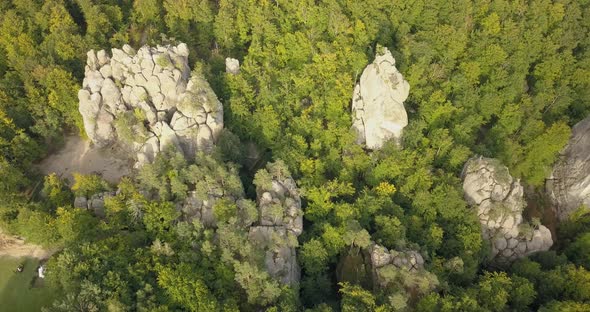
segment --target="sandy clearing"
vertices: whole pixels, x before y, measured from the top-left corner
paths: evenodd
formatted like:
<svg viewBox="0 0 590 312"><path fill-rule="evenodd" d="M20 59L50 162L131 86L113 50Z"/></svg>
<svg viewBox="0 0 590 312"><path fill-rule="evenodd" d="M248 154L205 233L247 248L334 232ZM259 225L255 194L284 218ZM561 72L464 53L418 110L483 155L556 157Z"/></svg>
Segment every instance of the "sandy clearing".
<svg viewBox="0 0 590 312"><path fill-rule="evenodd" d="M111 183L116 183L124 176L129 175L133 164L131 160L126 160L122 157L116 157L123 154L117 147L102 149L93 147L90 142L84 140L78 136L69 136L65 138L65 146L55 153L50 155L41 162L38 166L41 172L45 174L57 173L73 182L73 173L77 172L83 174L99 174L106 180Z"/></svg>
<svg viewBox="0 0 590 312"><path fill-rule="evenodd" d="M46 259L50 257L57 250L49 250L45 249L40 246L32 244L28 244L22 239L4 234L0 231L0 256L21 257L32 257L40 259Z"/></svg>

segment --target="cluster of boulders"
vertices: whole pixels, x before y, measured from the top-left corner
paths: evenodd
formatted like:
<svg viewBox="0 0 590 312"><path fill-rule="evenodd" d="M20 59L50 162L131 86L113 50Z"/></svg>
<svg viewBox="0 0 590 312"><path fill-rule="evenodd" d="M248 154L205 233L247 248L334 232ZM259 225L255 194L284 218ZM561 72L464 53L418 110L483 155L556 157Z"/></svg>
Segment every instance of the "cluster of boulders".
<svg viewBox="0 0 590 312"><path fill-rule="evenodd" d="M79 208L86 209L100 217L105 217L105 200L116 195L117 192L112 191L108 192L101 192L93 195L88 198L84 196L79 196L75 198L74 203L74 207Z"/></svg>
<svg viewBox="0 0 590 312"><path fill-rule="evenodd" d="M223 127L223 112L222 105L205 79L199 74L190 75L187 46L183 43L176 46L141 47L137 52L127 44L121 49L112 49L112 57L103 50L96 52L92 50L88 52L83 87L79 92L79 110L82 115L86 133L95 145L103 147L118 143L123 147L129 147L135 155L138 167L153 160L156 154L168 146L175 146L188 157L193 157L198 150L207 150L214 143Z"/></svg>
<svg viewBox="0 0 590 312"><path fill-rule="evenodd" d="M295 246L296 246L297 238L303 231L303 216L300 195L293 178L287 173L282 174L272 169L273 163L267 167L272 180L269 185L257 185L257 201L259 212L259 219L249 230L249 240L265 250L265 265L268 272L284 284L296 284L300 278L300 269L297 262Z"/></svg>
<svg viewBox="0 0 590 312"><path fill-rule="evenodd" d="M424 260L422 256L419 252L412 250L401 251L391 250L377 244L371 244L368 250L370 257L374 287L379 288L386 287L389 282L391 282L388 272L392 270L398 272L411 273L415 279L423 279L427 284L427 288L431 290L435 288L438 284L438 280L435 275L429 272L424 269Z"/></svg>
<svg viewBox="0 0 590 312"><path fill-rule="evenodd" d="M463 184L464 196L468 203L476 207L484 239L489 240L491 244L491 259L498 263L506 263L525 256L535 252L548 250L553 244L551 233L548 228L540 224L534 225L523 223L522 212L525 206L523 187L518 179L514 179L509 173L508 169L495 159L477 157L469 160L466 164L462 175L464 180Z"/></svg>
<svg viewBox="0 0 590 312"><path fill-rule="evenodd" d="M213 209L213 205L218 198L213 194L209 194L207 199L203 199L198 196L196 191L190 191L187 197L184 202L180 207L183 214L186 218L191 219L199 219L204 226L209 227L216 227L216 220Z"/></svg>
<svg viewBox="0 0 590 312"><path fill-rule="evenodd" d="M572 127L572 135L567 145L556 164L551 176L547 179L546 186L548 192L555 206L558 218L561 221L567 220L571 214L583 205L590 208L590 117L588 117Z"/></svg>
<svg viewBox="0 0 590 312"><path fill-rule="evenodd" d="M264 254L264 262L267 272L274 278L285 284L293 285L299 282L300 276L300 269L297 263L295 246L297 245L297 237L303 232L303 216L299 192L295 182L288 172L284 170L275 170L278 163L269 163L266 169L261 169L262 175L269 179L257 185L257 204L244 198L243 191L230 194L219 185L212 181L208 183L208 190L205 195L192 190L179 208L182 212L185 219L193 220L198 218L205 227L212 228L216 227L215 207L220 199L228 200L237 207L237 219L239 226L245 228L250 242ZM285 166L281 164L277 166Z"/></svg>
<svg viewBox="0 0 590 312"><path fill-rule="evenodd" d="M388 140L393 139L399 143L403 129L408 123L408 118L403 103L408 97L410 88L409 84L395 66L395 59L387 48L378 46L375 60L365 68L353 92L352 106L353 128L357 134L357 144L364 144L367 149L378 149Z"/></svg>

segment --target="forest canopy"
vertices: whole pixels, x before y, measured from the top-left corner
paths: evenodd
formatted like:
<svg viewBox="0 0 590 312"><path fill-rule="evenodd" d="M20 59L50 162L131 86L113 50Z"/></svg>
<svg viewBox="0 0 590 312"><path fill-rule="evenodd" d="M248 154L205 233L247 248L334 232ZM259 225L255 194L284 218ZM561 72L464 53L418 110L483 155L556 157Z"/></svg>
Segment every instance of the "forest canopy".
<svg viewBox="0 0 590 312"><path fill-rule="evenodd" d="M590 2L581 0L480 1L276 0L9 0L0 2L0 228L35 243L59 250L47 263L47 281L60 290L60 295L47 311L555 311L590 311L590 219L583 209L553 228L554 247L498 268L489 259L490 244L483 238L476 210L464 198L461 175L465 163L474 155L498 159L524 185L529 203L552 209L542 195L545 181L571 136L573 126L590 114ZM179 44L188 45L190 68L204 76L223 105L225 128L213 153L186 160L174 151L161 152L154 162L113 186L97 175L76 175L73 182L56 175L42 176L37 164L64 144L65 134L86 137L77 95L83 81L88 50ZM388 142L379 150L369 151L356 144L356 135L351 129L351 102L355 84L380 47L388 48L411 89L405 104L409 121L400 143ZM301 235L284 238L296 251L302 279L295 285L280 284L259 266L264 256L244 238L249 234L236 213L255 214L257 191L271 189L273 180L292 177L300 191L304 230ZM388 249L419 252L426 271L419 275L387 270L385 287L377 287L363 263L364 251L375 243ZM218 223L212 228L198 221L185 219L177 207L192 192L221 188L222 198L213 208ZM103 217L73 206L75 197L90 197L107 192L116 193L104 203ZM239 59L239 75L225 73L225 57ZM255 150L256 162L247 157Z"/></svg>

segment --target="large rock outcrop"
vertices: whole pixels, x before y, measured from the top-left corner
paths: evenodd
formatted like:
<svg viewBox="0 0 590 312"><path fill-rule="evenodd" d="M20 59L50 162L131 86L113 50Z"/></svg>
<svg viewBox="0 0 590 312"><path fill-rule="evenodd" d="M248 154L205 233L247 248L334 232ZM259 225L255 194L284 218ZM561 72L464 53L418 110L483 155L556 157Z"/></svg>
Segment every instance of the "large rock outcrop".
<svg viewBox="0 0 590 312"><path fill-rule="evenodd" d="M551 177L546 181L547 190L554 203L559 221L567 220L571 213L575 211L583 205L590 207L590 116L573 126L571 137L555 166Z"/></svg>
<svg viewBox="0 0 590 312"><path fill-rule="evenodd" d="M112 56L108 56L104 50L88 52L83 87L78 94L80 104L78 109L82 115L86 132L95 145L103 147L118 143L123 147L128 147L137 157L136 167L152 161L156 154L168 146L174 145L188 157L192 157L197 151L208 150L217 138L223 126L223 112L222 105L204 78L197 74L190 75L187 46L182 43L176 46L141 47L137 52L126 44L122 49L112 49Z"/></svg>
<svg viewBox="0 0 590 312"><path fill-rule="evenodd" d="M378 51L374 61L365 68L354 90L352 104L353 128L357 133L357 143L364 144L369 149L379 149L386 140L393 139L399 142L403 129L408 123L407 114L403 104L409 94L409 84L395 66L395 60L389 50L383 47L378 47Z"/></svg>
<svg viewBox="0 0 590 312"><path fill-rule="evenodd" d="M378 293L385 290L390 294L401 293L406 297L418 297L427 294L436 288L440 284L436 275L426 270L424 266L425 260L420 253L414 250L409 249L401 250L390 250L380 245L371 242L366 248L351 248L341 259L336 270L336 274L338 282L346 282L360 285L366 288L371 288Z"/></svg>
<svg viewBox="0 0 590 312"><path fill-rule="evenodd" d="M215 211L220 200L235 205L237 209L235 226L242 228L248 240L262 255L264 266L267 272L275 279L286 285L296 285L300 279L300 270L296 256L297 237L303 232L303 216L299 191L295 182L281 161L277 161L258 171L255 182L256 186L257 199L256 203L244 198L244 192L237 171L223 172L221 168L216 166L201 166L193 172L196 181L195 191L189 191L187 198L177 205L185 220L193 220L197 219L207 228L215 228L218 224Z"/></svg>
<svg viewBox="0 0 590 312"><path fill-rule="evenodd" d="M465 198L469 204L476 207L481 226L484 239L489 240L492 246L491 255L492 261L501 264L520 258L535 252L548 250L553 244L550 230L542 225L533 226L523 222L522 212L525 206L523 187L518 179L514 179L509 173L508 168L504 166L496 159L478 157L470 159L466 164L463 171L463 188Z"/></svg>
<svg viewBox="0 0 590 312"><path fill-rule="evenodd" d="M265 262L266 270L274 277L284 284L293 285L298 283L300 279L300 269L297 262L295 246L297 245L297 238L303 231L303 216L300 196L294 180L286 170L286 166L281 162L269 164L266 169L262 169L257 175L257 198L259 213L259 220L250 228L249 238L252 243L265 250Z"/></svg>

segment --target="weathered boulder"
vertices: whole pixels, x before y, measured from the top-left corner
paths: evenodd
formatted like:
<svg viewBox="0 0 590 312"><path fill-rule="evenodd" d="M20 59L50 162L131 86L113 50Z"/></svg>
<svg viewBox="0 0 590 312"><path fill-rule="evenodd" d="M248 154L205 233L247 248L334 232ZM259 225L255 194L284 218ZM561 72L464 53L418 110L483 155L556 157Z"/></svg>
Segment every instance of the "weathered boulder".
<svg viewBox="0 0 590 312"><path fill-rule="evenodd" d="M556 164L551 177L547 179L546 184L547 191L554 203L559 221L567 220L571 213L583 205L590 208L590 116L573 126L572 135L567 145Z"/></svg>
<svg viewBox="0 0 590 312"><path fill-rule="evenodd" d="M548 250L552 246L553 242L550 231L544 225L533 226L523 222L522 212L525 206L523 187L518 179L514 179L509 173L508 168L504 166L496 159L478 157L470 159L466 164L462 172L464 196L468 203L477 208L477 212L482 229L483 237L491 243L491 260L499 264L506 263L525 256L535 252Z"/></svg>
<svg viewBox="0 0 590 312"><path fill-rule="evenodd" d="M339 282L345 282L360 285L365 288L372 289L378 293L387 289L395 289L396 292L405 292L405 296L413 298L414 301L419 297L427 294L435 289L439 284L437 276L424 268L425 261L421 254L417 251L409 249L397 250L389 250L385 247L371 242L368 247L364 248L353 247L341 257L336 269L336 277Z"/></svg>
<svg viewBox="0 0 590 312"><path fill-rule="evenodd" d="M240 65L239 60L233 58L229 58L229 57L225 59L226 71L226 73L235 74L233 75L239 74L240 69Z"/></svg>
<svg viewBox="0 0 590 312"><path fill-rule="evenodd" d="M74 201L74 207L77 208L82 208L87 209L88 207L88 203L87 198L83 196L78 196L80 197L76 197Z"/></svg>
<svg viewBox="0 0 590 312"><path fill-rule="evenodd" d="M93 213L97 216L101 217L105 217L105 209L104 211L105 200L116 195L116 192L101 192L91 196L87 200L87 198L83 196L79 196L75 198L74 203L74 208L79 208L86 209Z"/></svg>
<svg viewBox="0 0 590 312"><path fill-rule="evenodd" d="M403 129L408 123L407 114L403 104L409 94L409 84L395 66L395 60L389 50L383 47L378 47L377 54L373 63L369 64L364 70L359 81L354 90L352 103L353 127L357 134L357 143L364 144L369 149L379 149L386 140L393 139L399 142Z"/></svg>
<svg viewBox="0 0 590 312"><path fill-rule="evenodd" d="M125 44L122 49L113 49L111 58L103 49L97 53L92 50L88 52L83 88L79 93L79 110L82 115L86 132L93 143L100 147L106 147L119 142L123 146L130 146L137 161L135 167L140 167L146 162L152 161L157 153L169 146L174 146L184 153L186 157L192 158L198 151L208 151L217 139L223 127L223 110L222 105L205 79L197 74L190 75L190 69L188 65L188 47L182 43L177 46L142 47L137 51ZM172 121L176 115L188 118L176 128Z"/></svg>
<svg viewBox="0 0 590 312"><path fill-rule="evenodd" d="M372 270L374 288L379 289L387 286L387 284L392 282L390 271L397 272L412 273L414 279L423 279L427 285L429 290L433 290L438 284L438 280L435 275L429 272L424 269L424 260L422 256L419 252L412 250L399 251L393 250L388 251L385 247L375 244L371 244L368 248L369 257Z"/></svg>
<svg viewBox="0 0 590 312"><path fill-rule="evenodd" d="M254 226L250 228L248 239L256 246L264 250L265 254L264 262L266 270L272 277L278 280L283 284L288 285L294 285L299 283L300 277L300 269L296 257L295 246L290 241L290 234L284 226Z"/></svg>

